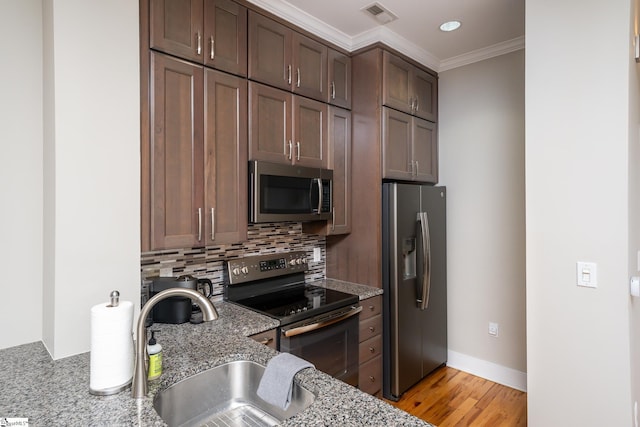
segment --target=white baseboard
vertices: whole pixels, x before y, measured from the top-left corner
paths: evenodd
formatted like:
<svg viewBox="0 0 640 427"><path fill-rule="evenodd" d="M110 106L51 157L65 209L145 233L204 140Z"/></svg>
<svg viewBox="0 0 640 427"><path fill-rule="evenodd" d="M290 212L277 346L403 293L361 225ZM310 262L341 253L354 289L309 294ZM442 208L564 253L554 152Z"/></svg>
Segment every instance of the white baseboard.
<svg viewBox="0 0 640 427"><path fill-rule="evenodd" d="M523 372L464 354L449 350L448 357L447 366L469 373L476 376L526 392L527 388L527 374Z"/></svg>

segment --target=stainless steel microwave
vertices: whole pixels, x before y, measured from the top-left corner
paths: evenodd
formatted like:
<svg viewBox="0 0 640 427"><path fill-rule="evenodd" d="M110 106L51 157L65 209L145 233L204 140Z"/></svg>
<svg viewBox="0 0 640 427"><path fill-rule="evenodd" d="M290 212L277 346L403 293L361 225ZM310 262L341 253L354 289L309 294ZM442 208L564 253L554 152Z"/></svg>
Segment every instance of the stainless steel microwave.
<svg viewBox="0 0 640 427"><path fill-rule="evenodd" d="M249 220L253 223L292 221L303 221L326 220L331 218L333 205L332 194L332 188L333 170L278 164L260 161L249 161Z"/></svg>

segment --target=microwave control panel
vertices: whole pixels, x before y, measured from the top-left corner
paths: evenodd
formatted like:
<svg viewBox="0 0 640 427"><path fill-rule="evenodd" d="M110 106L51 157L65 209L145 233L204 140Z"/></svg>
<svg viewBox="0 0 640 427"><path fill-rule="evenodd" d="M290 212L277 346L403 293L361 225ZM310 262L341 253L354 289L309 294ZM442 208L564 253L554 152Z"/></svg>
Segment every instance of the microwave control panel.
<svg viewBox="0 0 640 427"><path fill-rule="evenodd" d="M263 255L248 256L241 258L228 260L227 264L228 280L230 285L280 276L299 272L303 272L307 270L307 253L299 250L294 252L278 253Z"/></svg>

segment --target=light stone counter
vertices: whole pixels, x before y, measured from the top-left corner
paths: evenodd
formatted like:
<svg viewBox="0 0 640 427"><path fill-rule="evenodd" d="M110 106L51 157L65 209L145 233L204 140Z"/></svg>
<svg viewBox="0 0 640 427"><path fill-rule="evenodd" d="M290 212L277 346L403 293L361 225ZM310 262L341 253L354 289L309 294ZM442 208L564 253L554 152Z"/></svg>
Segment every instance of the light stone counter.
<svg viewBox="0 0 640 427"><path fill-rule="evenodd" d="M89 352L59 360L53 361L42 344L38 342L0 350L0 417L29 418L29 426L160 426L165 425L152 407L153 397L161 390L180 380L212 367L234 360L251 360L265 365L277 352L245 337L276 327L278 322L229 303L215 303L221 319L197 325L153 325L154 329L159 329L158 341L163 347L164 373L160 379L150 382L149 397L139 400L132 399L129 390L107 397L89 395ZM285 422L285 426L430 426L422 421L315 369L306 369L296 375L296 381L316 395L314 403L304 411Z"/></svg>

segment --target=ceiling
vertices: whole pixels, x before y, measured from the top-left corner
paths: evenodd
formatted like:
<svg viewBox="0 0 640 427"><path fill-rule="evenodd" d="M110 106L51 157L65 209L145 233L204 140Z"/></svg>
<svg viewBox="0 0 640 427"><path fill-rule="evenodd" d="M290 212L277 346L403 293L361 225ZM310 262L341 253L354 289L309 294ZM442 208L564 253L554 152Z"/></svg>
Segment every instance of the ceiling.
<svg viewBox="0 0 640 427"><path fill-rule="evenodd" d="M524 22L525 0L310 0L248 0L253 3L299 26L316 34L345 49L352 51L375 42L380 41L437 71L440 71L524 48ZM377 2L399 18L383 26L367 13L360 10ZM439 30L440 23L454 19L462 22L462 26L454 32L446 33Z"/></svg>

